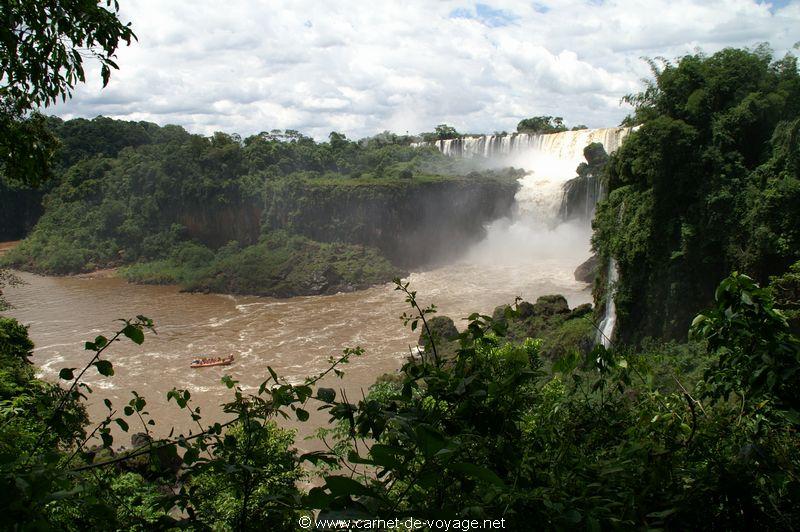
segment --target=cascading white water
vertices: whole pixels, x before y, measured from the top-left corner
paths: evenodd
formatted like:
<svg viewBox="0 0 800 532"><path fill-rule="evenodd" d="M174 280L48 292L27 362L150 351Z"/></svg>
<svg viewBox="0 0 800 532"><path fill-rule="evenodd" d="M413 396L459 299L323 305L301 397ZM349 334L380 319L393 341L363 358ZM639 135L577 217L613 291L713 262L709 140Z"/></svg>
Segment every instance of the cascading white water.
<svg viewBox="0 0 800 532"><path fill-rule="evenodd" d="M611 257L608 264L604 316L599 325L596 339L596 343L602 345L607 348L611 345L611 340L616 322L616 307L614 299L616 287L619 277L616 261Z"/></svg>
<svg viewBox="0 0 800 532"><path fill-rule="evenodd" d="M584 161L583 149L593 142L600 142L608 153L616 151L631 128L603 128L571 131L549 134L530 134L490 135L442 140L431 143L417 143L413 146L433 145L447 156L488 159L497 166L512 166L526 170L528 174L520 179L520 189L516 196L519 218L552 227L557 224L557 216L563 193L564 184L576 176L576 167Z"/></svg>
<svg viewBox="0 0 800 532"><path fill-rule="evenodd" d="M520 188L515 196L516 212L512 220L499 220L487 227L487 238L470 251L470 259L491 261L508 260L517 262L568 259L573 268L588 257L591 233L587 223L561 223L559 212L566 182L576 177L578 164L585 162L583 151L588 144L600 142L609 154L617 150L631 129L627 128L604 128L573 131L550 134L520 134L467 137L415 144L419 146L433 145L445 155L457 157L488 159L493 166L511 166L526 170L526 175L519 180ZM614 300L614 290L618 277L616 264L612 259L608 267L608 280L604 316L599 326L597 341L608 348L616 322L616 308ZM590 218L594 210L594 204L587 200L584 218ZM603 191L595 189L594 200L600 198ZM594 186L601 187L597 180Z"/></svg>
<svg viewBox="0 0 800 532"><path fill-rule="evenodd" d="M585 162L583 151L586 146L595 142L600 142L608 153L616 151L631 128L603 128L572 131L550 134L520 134L476 136L442 140L431 143L417 143L416 146L434 146L444 154L450 156L485 160L494 166L512 166L526 170L526 175L519 180L520 188L515 198L517 211L514 221L528 226L554 228L560 223L559 212L564 196L565 183L577 176L576 169L580 163ZM603 193L597 189L591 199L587 185L587 199L579 217L584 219L584 223L589 221L594 211L594 201ZM600 183L596 180L593 188L599 187Z"/></svg>

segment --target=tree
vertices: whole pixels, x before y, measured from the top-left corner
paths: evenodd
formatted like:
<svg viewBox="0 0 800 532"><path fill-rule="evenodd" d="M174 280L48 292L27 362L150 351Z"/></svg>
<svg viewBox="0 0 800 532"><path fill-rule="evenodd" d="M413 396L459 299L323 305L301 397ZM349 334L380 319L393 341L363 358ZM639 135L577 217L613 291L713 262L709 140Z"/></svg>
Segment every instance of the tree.
<svg viewBox="0 0 800 532"><path fill-rule="evenodd" d="M517 126L517 132L522 133L551 133L567 131L567 128L564 124L562 117L542 116L534 116L520 121Z"/></svg>
<svg viewBox="0 0 800 532"><path fill-rule="evenodd" d="M55 137L45 128L44 119L35 109L69 98L78 82L85 82L84 59L88 57L100 61L103 86L108 83L112 69L119 68L112 58L123 40L128 45L135 36L129 25L123 24L117 17L119 7L117 1L69 0L43 0L35 2L13 0L4 2L2 12L3 24L0 28L0 76L3 84L0 88L0 163L7 177L35 185L50 176L48 163L57 145Z"/></svg>
<svg viewBox="0 0 800 532"><path fill-rule="evenodd" d="M435 127L435 135L438 140L444 140L449 139L456 138L460 135L455 128L446 124L440 124Z"/></svg>

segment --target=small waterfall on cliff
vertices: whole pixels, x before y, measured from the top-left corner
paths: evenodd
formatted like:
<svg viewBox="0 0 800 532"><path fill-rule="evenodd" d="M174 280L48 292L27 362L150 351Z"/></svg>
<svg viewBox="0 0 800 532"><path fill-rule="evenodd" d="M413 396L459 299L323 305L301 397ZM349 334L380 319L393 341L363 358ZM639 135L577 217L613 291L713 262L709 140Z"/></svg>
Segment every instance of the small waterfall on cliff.
<svg viewBox="0 0 800 532"><path fill-rule="evenodd" d="M608 264L606 289L605 294L605 303L604 316L598 327L598 332L596 338L596 343L602 345L607 348L611 345L611 340L616 322L616 307L614 299L616 287L619 277L616 262L612 257Z"/></svg>

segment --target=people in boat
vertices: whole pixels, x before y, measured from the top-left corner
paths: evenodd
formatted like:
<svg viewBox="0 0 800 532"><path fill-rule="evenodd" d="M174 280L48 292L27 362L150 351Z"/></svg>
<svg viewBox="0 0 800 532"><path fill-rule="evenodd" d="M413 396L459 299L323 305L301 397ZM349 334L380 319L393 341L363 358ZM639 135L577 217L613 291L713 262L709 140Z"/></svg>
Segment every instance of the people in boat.
<svg viewBox="0 0 800 532"><path fill-rule="evenodd" d="M233 362L234 358L233 354L223 357L207 357L199 358L192 360L191 365L208 365L221 364Z"/></svg>

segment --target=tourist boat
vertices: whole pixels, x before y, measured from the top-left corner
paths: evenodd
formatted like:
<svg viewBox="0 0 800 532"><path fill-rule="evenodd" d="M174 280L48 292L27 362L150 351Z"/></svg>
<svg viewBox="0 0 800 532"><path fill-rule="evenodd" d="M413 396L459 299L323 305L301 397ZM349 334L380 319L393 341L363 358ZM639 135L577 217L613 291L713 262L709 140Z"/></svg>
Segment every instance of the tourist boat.
<svg viewBox="0 0 800 532"><path fill-rule="evenodd" d="M226 366L232 364L234 360L234 356L232 354L226 357L202 357L194 359L190 364L190 368L197 368L217 366Z"/></svg>

